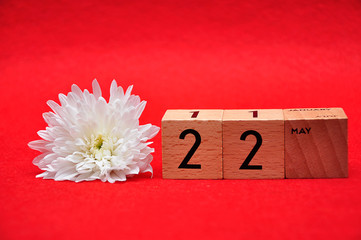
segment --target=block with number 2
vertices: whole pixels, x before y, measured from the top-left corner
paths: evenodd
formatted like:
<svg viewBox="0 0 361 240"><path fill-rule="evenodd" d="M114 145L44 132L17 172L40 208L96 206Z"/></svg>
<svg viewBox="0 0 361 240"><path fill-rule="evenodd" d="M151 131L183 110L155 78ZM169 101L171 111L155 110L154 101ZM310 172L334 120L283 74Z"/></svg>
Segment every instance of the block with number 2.
<svg viewBox="0 0 361 240"><path fill-rule="evenodd" d="M225 179L267 179L284 178L284 131L283 110L224 110L223 121L223 173Z"/></svg>
<svg viewBox="0 0 361 240"><path fill-rule="evenodd" d="M222 179L222 122L223 110L167 110L162 120L162 164L163 178L174 179Z"/></svg>

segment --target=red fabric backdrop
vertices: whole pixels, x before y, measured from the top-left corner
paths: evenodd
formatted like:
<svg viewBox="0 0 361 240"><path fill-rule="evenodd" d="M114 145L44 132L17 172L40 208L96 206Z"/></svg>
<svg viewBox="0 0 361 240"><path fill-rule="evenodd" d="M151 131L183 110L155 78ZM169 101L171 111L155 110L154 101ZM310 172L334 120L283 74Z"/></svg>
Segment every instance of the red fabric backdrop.
<svg viewBox="0 0 361 240"><path fill-rule="evenodd" d="M0 153L0 239L143 239L252 239L361 239L361 175L360 150L361 12L360 1L145 1L0 1L0 87L1 136ZM109 96L110 81L115 78L124 88L134 83L134 93L149 102L141 120L142 124L150 122L159 126L166 108L282 108L305 107L343 107L349 118L349 179L271 180L162 180L161 175L161 134L154 139L154 179L145 174L123 183L110 184L98 181L81 183L36 179L35 175L42 172L30 163L38 153L28 148L27 143L38 138L36 132L46 126L40 114L50 110L45 103L49 99L56 99L59 92L67 93L74 82L82 88L90 89L93 78L98 79L106 96Z"/></svg>

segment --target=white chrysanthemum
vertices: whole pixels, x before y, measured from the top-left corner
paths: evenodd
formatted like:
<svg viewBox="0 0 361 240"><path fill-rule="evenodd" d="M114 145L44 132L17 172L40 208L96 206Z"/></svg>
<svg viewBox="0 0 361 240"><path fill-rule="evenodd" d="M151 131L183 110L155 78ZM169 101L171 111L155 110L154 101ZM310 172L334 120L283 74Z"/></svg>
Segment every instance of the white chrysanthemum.
<svg viewBox="0 0 361 240"><path fill-rule="evenodd" d="M68 180L79 182L99 179L104 182L125 181L127 176L145 172L153 172L151 165L153 148L148 146L152 142L146 142L158 133L159 127L150 124L140 125L138 120L146 105L145 101L141 102L139 96L131 95L132 85L124 93L122 88L117 86L115 79L111 84L110 97L108 104L101 94L101 88L95 79L92 84L93 94L89 93L88 90L81 91L77 85L73 85L67 96L59 94L60 105L51 100L46 102L54 112L47 112L42 115L49 126L37 133L43 140L31 141L28 146L43 153L33 160L34 165L45 171L37 176L45 179Z"/></svg>

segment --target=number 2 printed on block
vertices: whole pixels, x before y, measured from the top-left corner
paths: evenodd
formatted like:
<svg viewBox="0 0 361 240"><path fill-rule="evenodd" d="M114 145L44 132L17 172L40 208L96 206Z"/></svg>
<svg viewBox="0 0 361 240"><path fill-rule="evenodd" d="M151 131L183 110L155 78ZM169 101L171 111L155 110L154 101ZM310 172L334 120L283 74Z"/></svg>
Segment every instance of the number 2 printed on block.
<svg viewBox="0 0 361 240"><path fill-rule="evenodd" d="M201 169L201 165L199 164L188 164L189 161L194 154L197 149L201 143L201 137L199 133L196 130L192 129L187 129L182 132L179 137L180 139L184 139L186 135L190 134L194 135L195 139L195 140L194 144L185 157L181 163L178 168L193 169Z"/></svg>
<svg viewBox="0 0 361 240"><path fill-rule="evenodd" d="M240 169L257 169L261 170L262 169L262 165L249 165L250 162L257 152L261 146L262 144L262 136L256 131L252 130L248 130L241 135L240 140L246 141L247 136L251 135L255 136L257 141L255 145L251 151L248 155L243 163L240 167Z"/></svg>

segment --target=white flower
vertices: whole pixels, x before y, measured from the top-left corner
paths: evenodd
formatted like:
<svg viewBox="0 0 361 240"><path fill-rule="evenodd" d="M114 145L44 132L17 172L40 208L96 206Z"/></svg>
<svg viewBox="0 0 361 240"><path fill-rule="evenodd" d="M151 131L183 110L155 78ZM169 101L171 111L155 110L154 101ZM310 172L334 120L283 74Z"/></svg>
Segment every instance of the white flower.
<svg viewBox="0 0 361 240"><path fill-rule="evenodd" d="M138 120L146 105L145 101L141 102L139 96L131 95L132 85L124 92L113 79L110 90L110 98L108 104L101 94L101 88L95 79L92 84L93 94L89 93L88 90L81 91L77 85L72 85L71 91L67 96L59 94L60 105L49 99L47 103L54 112L47 112L42 115L49 126L37 133L43 140L32 141L28 144L30 148L43 152L33 160L33 164L46 171L36 176L46 179L79 181L99 179L104 182L126 181L126 177L145 172L154 172L150 164L153 158L151 154L155 150L148 146L152 142L146 142L158 133L159 127L150 124L140 125Z"/></svg>

